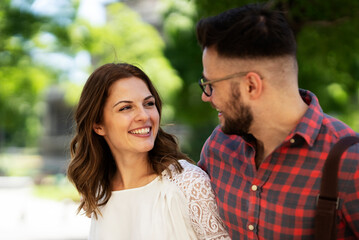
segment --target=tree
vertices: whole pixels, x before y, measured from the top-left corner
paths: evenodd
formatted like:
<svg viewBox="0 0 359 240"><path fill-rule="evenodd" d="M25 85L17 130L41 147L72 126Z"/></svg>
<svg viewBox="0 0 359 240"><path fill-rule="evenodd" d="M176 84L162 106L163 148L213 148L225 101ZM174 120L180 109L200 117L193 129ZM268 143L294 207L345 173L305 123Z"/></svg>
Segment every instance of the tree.
<svg viewBox="0 0 359 240"><path fill-rule="evenodd" d="M107 21L105 25L101 26L92 26L84 20L78 19L73 23L70 29L73 46L79 51L88 51L91 55L91 66L88 67L90 72L104 63L113 62L128 62L139 66L151 79L163 99L164 104L162 120L166 123L172 122L174 115L174 110L173 106L174 100L173 96L175 92L182 87L182 83L176 72L163 54L164 42L154 27L142 21L139 15L122 3L118 2L107 5Z"/></svg>
<svg viewBox="0 0 359 240"><path fill-rule="evenodd" d="M6 145L25 146L36 146L38 137L41 132L41 125L39 114L42 110L41 99L41 94L43 89L52 82L56 81L56 72L50 69L34 60L33 55L35 50L45 50L47 46L54 50L59 49L63 50L64 46L68 46L69 40L67 33L66 26L56 18L38 15L31 11L31 5L33 1L24 1L20 4L16 5L10 0L3 0L0 4L0 15L1 19L0 26L0 104L0 147ZM56 39L51 46L44 45L40 38L45 35L49 35ZM65 17L71 19L74 15L71 13Z"/></svg>

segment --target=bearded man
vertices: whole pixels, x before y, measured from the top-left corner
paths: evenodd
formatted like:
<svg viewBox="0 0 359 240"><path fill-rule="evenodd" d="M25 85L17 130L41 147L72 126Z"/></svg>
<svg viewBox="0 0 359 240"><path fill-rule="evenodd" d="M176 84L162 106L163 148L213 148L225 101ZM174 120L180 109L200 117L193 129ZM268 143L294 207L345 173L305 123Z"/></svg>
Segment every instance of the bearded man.
<svg viewBox="0 0 359 240"><path fill-rule="evenodd" d="M296 57L296 43L294 35L287 21L281 12L270 10L264 5L254 4L232 9L215 16L200 20L197 25L197 37L203 51L203 74L199 81L202 91L202 100L211 104L218 112L220 124L213 132L204 145L198 165L209 174L221 215L233 239L314 239L314 219L317 197L320 187L322 169L330 149L337 141L345 136L359 136L356 132L340 121L323 112L315 95L308 90L298 89L298 67ZM344 153L339 171L339 199L337 226L337 239L359 239L359 144L355 144Z"/></svg>

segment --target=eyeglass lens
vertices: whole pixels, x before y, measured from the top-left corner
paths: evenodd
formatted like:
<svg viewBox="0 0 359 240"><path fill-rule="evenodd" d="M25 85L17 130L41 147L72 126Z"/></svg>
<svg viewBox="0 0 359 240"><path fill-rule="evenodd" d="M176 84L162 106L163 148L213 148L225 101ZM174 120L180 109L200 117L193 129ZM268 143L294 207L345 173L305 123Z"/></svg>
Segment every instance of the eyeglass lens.
<svg viewBox="0 0 359 240"><path fill-rule="evenodd" d="M209 97L210 95L211 97L212 92L212 88L211 84L209 84L203 85L203 83L207 82L205 78L203 76L200 80L200 84L199 84L202 90L205 94L205 95Z"/></svg>

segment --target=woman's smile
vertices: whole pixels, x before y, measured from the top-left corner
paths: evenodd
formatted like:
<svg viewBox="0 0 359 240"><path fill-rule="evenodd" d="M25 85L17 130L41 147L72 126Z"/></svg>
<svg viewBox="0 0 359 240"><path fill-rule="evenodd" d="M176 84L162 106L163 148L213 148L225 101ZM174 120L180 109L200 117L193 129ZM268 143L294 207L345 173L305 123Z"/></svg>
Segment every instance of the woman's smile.
<svg viewBox="0 0 359 240"><path fill-rule="evenodd" d="M134 129L129 131L129 133L135 135L139 137L145 137L150 136L150 132L152 128L153 127L142 127L140 128Z"/></svg>

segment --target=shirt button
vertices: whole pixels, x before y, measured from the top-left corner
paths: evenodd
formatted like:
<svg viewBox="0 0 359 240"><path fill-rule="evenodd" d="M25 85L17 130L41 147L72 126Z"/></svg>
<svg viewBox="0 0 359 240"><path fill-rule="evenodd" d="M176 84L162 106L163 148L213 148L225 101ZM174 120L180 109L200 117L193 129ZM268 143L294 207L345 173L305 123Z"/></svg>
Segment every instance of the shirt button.
<svg viewBox="0 0 359 240"><path fill-rule="evenodd" d="M293 138L291 139L290 140L291 145L292 144L295 143L295 139Z"/></svg>
<svg viewBox="0 0 359 240"><path fill-rule="evenodd" d="M254 226L251 224L249 224L248 227L249 230L252 231L254 230Z"/></svg>
<svg viewBox="0 0 359 240"><path fill-rule="evenodd" d="M257 185L252 185L251 188L252 191L257 191L258 189Z"/></svg>

